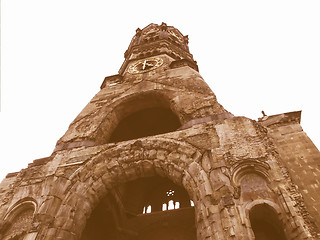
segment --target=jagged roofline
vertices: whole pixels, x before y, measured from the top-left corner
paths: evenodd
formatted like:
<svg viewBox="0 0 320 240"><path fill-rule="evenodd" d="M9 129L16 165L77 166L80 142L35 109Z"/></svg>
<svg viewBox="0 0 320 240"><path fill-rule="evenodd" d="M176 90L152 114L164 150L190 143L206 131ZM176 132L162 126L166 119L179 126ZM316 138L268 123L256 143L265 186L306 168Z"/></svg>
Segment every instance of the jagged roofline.
<svg viewBox="0 0 320 240"><path fill-rule="evenodd" d="M167 26L168 29L173 30L174 30L179 33L181 37L185 37L189 35L184 36L181 32L179 32L181 31L173 26ZM143 28L142 31L145 31L148 27L149 29L151 25L156 26L154 27L160 26L162 26L157 24L151 23L150 24ZM167 24L163 22L162 22L162 24Z"/></svg>
<svg viewBox="0 0 320 240"><path fill-rule="evenodd" d="M134 46L134 41L135 41L137 37L137 33L138 31L145 32L146 30L154 27L155 28L160 27L162 26L154 23L151 23L142 29L138 28L136 29L136 33L131 40L126 52ZM178 29L173 26L167 26L166 23L162 22L162 24L165 24L167 28L168 29L174 31L180 35L180 37L185 38L183 37L188 37L188 35L184 35L181 33L179 29ZM183 49L186 51L189 53L189 49Z"/></svg>
<svg viewBox="0 0 320 240"><path fill-rule="evenodd" d="M123 74L126 67L130 61L138 59L137 56L137 49L139 52L139 49L144 51L146 47L151 46L158 43L164 42L168 44L167 47L170 53L176 52L179 56L180 54L182 59L187 59L191 64L196 71L198 71L198 67L196 62L193 58L193 55L190 53L188 45L189 41L188 35L184 35L176 28L172 26L169 26L165 23L164 22L160 25L152 23L143 28L144 29L137 28L136 33L131 40L128 49L125 51L124 56L125 59L123 63L118 72L121 76ZM152 29L156 29L155 30L153 35Z"/></svg>

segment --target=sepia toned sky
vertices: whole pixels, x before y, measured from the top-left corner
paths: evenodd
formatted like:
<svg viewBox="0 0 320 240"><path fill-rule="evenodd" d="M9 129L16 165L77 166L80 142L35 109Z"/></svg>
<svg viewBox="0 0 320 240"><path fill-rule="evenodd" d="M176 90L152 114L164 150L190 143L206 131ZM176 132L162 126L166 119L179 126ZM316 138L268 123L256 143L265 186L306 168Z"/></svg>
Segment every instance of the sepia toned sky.
<svg viewBox="0 0 320 240"><path fill-rule="evenodd" d="M1 101L0 124L0 182L8 172L19 171L35 159L50 156L58 140L65 132L72 121L99 90L105 76L116 75L124 59L123 55L138 27L143 28L151 23L160 24L164 22L179 29L185 35L189 35L189 48L198 64L200 73L216 95L220 103L229 111L237 116L244 116L255 119L262 116L261 110L270 115L302 110L302 127L319 149L320 145L320 114L319 110L320 98L319 94L320 72L320 1L271 0L267 1L187 1L146 1L60 0L51 1L37 0L3 0L1 6Z"/></svg>

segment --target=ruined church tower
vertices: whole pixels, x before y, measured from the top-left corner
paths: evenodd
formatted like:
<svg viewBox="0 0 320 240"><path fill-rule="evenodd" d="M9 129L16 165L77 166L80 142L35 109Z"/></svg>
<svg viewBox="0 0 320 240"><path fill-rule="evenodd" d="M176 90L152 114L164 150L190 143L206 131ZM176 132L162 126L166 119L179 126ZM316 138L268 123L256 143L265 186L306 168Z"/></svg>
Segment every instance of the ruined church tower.
<svg viewBox="0 0 320 240"><path fill-rule="evenodd" d="M100 90L70 125L66 133L58 140L55 149L50 157L35 160L19 172L8 174L0 185L0 240L101 240L105 239L120 240L235 240L239 239L248 240L258 239L283 240L320 239L320 153L300 127L301 112L293 112L270 116L265 116L257 121L244 117L238 117L225 110L199 73L197 63L188 49L188 38L177 29L164 24L151 24L142 29L137 29L124 56L124 61L117 75L109 76L104 79Z"/></svg>

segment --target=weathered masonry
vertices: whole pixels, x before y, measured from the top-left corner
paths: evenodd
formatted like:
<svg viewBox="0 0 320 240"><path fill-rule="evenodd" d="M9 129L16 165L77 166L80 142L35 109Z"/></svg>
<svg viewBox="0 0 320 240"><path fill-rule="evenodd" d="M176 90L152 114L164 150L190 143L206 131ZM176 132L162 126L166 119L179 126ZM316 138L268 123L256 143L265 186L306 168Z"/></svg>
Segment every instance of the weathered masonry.
<svg viewBox="0 0 320 240"><path fill-rule="evenodd" d="M8 174L0 186L0 240L38 240L42 239L87 240L117 239L122 240L158 240L162 239L187 240L267 239L282 240L320 239L320 153L300 127L301 112L293 112L264 117L256 121L243 117L234 116L220 105L215 95L199 74L197 64L188 50L188 36L183 35L176 28L164 24L151 24L142 29L138 28L125 54L125 59L117 75L105 77L99 91L71 124L68 130L57 143L54 151L50 157L36 160L20 172Z"/></svg>

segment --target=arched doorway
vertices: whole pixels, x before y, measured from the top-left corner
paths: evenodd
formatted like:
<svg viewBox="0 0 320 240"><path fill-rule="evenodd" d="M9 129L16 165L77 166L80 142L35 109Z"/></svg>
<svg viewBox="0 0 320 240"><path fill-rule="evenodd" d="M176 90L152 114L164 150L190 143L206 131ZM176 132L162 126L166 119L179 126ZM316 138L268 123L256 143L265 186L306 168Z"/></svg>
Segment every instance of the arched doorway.
<svg viewBox="0 0 320 240"><path fill-rule="evenodd" d="M283 227L277 215L275 210L273 208L266 204L261 204L253 206L249 212L249 216L251 224L252 229L254 233L255 237L256 240L286 240L285 233L284 235Z"/></svg>

